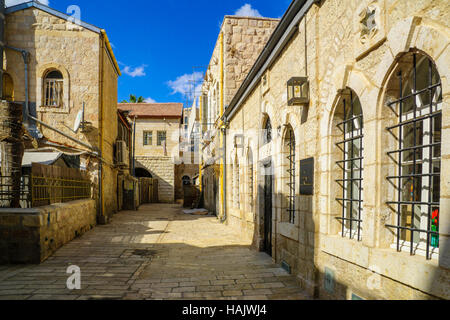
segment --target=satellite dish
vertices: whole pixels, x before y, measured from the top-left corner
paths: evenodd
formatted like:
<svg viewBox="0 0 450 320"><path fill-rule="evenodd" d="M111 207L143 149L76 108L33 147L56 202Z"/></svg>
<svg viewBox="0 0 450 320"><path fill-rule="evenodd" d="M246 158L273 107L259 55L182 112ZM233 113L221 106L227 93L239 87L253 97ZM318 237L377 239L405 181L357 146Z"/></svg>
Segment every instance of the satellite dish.
<svg viewBox="0 0 450 320"><path fill-rule="evenodd" d="M74 130L72 131L76 132L78 131L83 121L84 113L83 109L82 111L79 112L76 118L74 126Z"/></svg>

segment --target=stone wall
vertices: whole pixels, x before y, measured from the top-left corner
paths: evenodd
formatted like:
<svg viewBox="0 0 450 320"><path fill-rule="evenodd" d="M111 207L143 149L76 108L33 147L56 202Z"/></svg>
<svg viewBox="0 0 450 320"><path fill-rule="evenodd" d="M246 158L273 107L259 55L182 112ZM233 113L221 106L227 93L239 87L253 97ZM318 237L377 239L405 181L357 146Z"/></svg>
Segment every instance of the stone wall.
<svg viewBox="0 0 450 320"><path fill-rule="evenodd" d="M171 157L175 159L179 157L180 127L181 118L138 118L136 124L136 146L135 144L136 152L135 150L136 156L145 156L150 155L154 156ZM157 131L166 131L166 151L161 144L161 146L157 146ZM144 131L148 131L152 132L152 145L144 145L143 137Z"/></svg>
<svg viewBox="0 0 450 320"><path fill-rule="evenodd" d="M220 109L220 93L224 98L224 109L228 106L267 42L269 38L278 24L279 19L252 17L225 16L221 28L223 34L224 52L223 60L224 86L222 93L220 91L220 36L215 46L202 88L202 92L207 98L207 113L201 117L206 117L208 125L206 129L213 132L211 142L208 142L203 145L203 160L205 164L215 163L205 171L207 183L211 190L206 191L205 203L209 210L219 215L222 211L222 206L216 203L219 199L221 185L220 178L220 170L216 169L222 160L214 160L220 153L220 135L217 129Z"/></svg>
<svg viewBox="0 0 450 320"><path fill-rule="evenodd" d="M150 156L136 156L136 168L143 168L149 171L154 179L158 179L158 187L159 201L163 203L175 203L175 165L171 157L166 157L162 156L158 157Z"/></svg>
<svg viewBox="0 0 450 320"><path fill-rule="evenodd" d="M29 67L29 97L32 110L36 110L37 116L40 120L99 150L102 139L102 157L106 160L103 166L104 205L103 210L104 217L98 217L103 222L107 222L109 217L117 210L117 171L113 165L113 145L117 136L117 81L118 75L101 34L59 18L37 8L33 7L11 13L6 16L5 37L7 45L27 50L30 54ZM56 69L62 73L64 80L63 103L62 108L51 108L43 106L43 80L47 72ZM20 53L6 49L4 63L5 71L12 77L14 84L14 97L17 102L25 102L24 62ZM45 127L38 125L40 132L49 140L82 150L86 148ZM81 160L84 167L90 171L95 188L94 196L98 201L98 160L90 156L82 156ZM74 133L73 129L76 118L85 102L85 120L91 123L87 131Z"/></svg>
<svg viewBox="0 0 450 320"><path fill-rule="evenodd" d="M80 236L93 228L96 224L96 206L94 200L81 200L62 204L58 204L32 209L0 209L0 264L38 264L44 261L65 244Z"/></svg>
<svg viewBox="0 0 450 320"><path fill-rule="evenodd" d="M269 85L264 87L259 83L230 121L230 128L227 133L227 208L228 223L241 229L245 237L254 239L255 246L262 250L264 219L264 176L262 167L268 160L272 161L274 178L273 195L273 258L278 263L288 263L302 286L311 294L323 298L350 299L355 295L365 299L380 299L449 298L449 250L450 220L446 214L440 218L440 251L430 260L419 254L414 256L395 250L393 231L385 226L396 219L386 203L394 198L386 177L392 173L392 160L387 158L386 151L392 149L392 143L385 129L389 124L391 111L385 105L385 90L400 56L413 49L428 55L435 64L442 80L443 102L441 184L441 212L449 212L450 198L448 175L450 164L450 132L449 83L449 4L445 2L427 1L351 1L328 0L312 7L299 25L297 31L266 73ZM336 191L338 187L332 176L336 165L333 126L333 116L337 106L340 89L351 88L360 98L364 115L364 167L362 241L340 235L341 224L336 218L342 216L342 207L336 204ZM294 223L285 222L288 191L288 176L283 143L287 124L294 129L296 144L296 181L300 181L300 161L311 157L315 158L314 196L300 196L300 189L296 183L296 210ZM286 88L289 78L307 76L309 80L311 101L308 106L288 106ZM365 40L361 38L361 19L359 15L369 4L376 6L377 31ZM249 188L247 157L249 148L253 151L254 178L253 197L242 196ZM262 129L267 118L271 119L273 140L268 145L262 142ZM244 134L244 147L236 146L234 136ZM239 188L236 188L233 167L239 164ZM325 274L334 286L331 290L325 286ZM251 211L248 199L254 199L256 203ZM240 197L239 206L235 198ZM210 184L204 189L214 187Z"/></svg>

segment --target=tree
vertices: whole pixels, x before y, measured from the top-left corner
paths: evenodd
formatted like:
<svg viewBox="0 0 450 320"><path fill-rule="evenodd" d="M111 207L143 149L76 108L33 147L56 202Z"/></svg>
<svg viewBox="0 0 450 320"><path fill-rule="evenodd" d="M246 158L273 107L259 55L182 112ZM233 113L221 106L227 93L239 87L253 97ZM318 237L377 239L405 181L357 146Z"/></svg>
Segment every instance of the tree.
<svg viewBox="0 0 450 320"><path fill-rule="evenodd" d="M130 97L129 102L126 100L124 100L120 103L145 103L145 101L144 97L141 96L137 98L136 95L132 94L130 94Z"/></svg>

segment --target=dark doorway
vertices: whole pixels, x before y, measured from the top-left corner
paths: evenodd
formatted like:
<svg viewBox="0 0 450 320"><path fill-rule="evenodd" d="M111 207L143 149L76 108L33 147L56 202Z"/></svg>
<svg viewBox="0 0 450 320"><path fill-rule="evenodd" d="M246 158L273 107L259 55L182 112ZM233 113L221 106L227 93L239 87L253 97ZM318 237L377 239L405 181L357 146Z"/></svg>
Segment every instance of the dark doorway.
<svg viewBox="0 0 450 320"><path fill-rule="evenodd" d="M272 212L272 199L273 179L272 168L271 163L264 165L264 177L265 181L264 186L264 246L263 251L272 256L272 217L273 219Z"/></svg>
<svg viewBox="0 0 450 320"><path fill-rule="evenodd" d="M136 168L135 171L135 176L139 178L153 178L151 173L147 170L143 168Z"/></svg>

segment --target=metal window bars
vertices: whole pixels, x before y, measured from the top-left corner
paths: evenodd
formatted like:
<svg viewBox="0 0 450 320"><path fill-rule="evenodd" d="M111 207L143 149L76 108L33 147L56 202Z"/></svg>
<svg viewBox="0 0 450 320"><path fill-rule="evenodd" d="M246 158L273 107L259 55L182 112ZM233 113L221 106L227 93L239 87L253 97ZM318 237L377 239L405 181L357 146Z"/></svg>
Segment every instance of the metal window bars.
<svg viewBox="0 0 450 320"><path fill-rule="evenodd" d="M288 203L289 222L293 224L295 223L295 217L296 203L295 205L296 197L296 192L295 194L296 186L295 181L296 181L295 177L296 173L296 167L295 160L296 162L295 145L295 137L292 128L289 128L287 146L289 150L289 154L287 157L289 164L289 169L287 170L289 177L289 183L287 184L289 188Z"/></svg>
<svg viewBox="0 0 450 320"><path fill-rule="evenodd" d="M62 99L63 93L62 95L63 89L63 80L57 79L46 79L45 82L45 106L50 107L60 107L61 105Z"/></svg>
<svg viewBox="0 0 450 320"><path fill-rule="evenodd" d="M31 195L33 207L49 205L55 203L63 203L83 199L87 199L91 198L91 183L89 180L51 177L42 177L33 175L31 178Z"/></svg>
<svg viewBox="0 0 450 320"><path fill-rule="evenodd" d="M350 239L353 239L355 234L357 235L357 240L361 241L362 208L363 202L362 198L363 168L363 123L363 116L362 111L355 115L355 98L352 90L350 90L350 109L348 109L347 103L347 99L343 98L344 120L336 125L343 132L343 140L335 144L342 151L343 159L335 162L342 170L342 174L343 178L335 180L342 188L343 198L336 198L336 201L340 202L342 206L342 216L335 218L342 221L342 237L346 237L348 231ZM355 126L355 122L359 122L359 127ZM360 148L354 148L357 143Z"/></svg>
<svg viewBox="0 0 450 320"><path fill-rule="evenodd" d="M440 79L433 84L434 69L433 62L426 57L424 61L428 61L428 79L418 79L417 60L417 54L413 53L412 93L404 95L404 89L408 87L408 83L404 83L402 71L398 72L400 98L388 104L392 111L396 111L394 106L398 105L399 124L385 128L389 132L395 136L394 128L398 130L398 149L387 153L395 163L393 155L397 154L398 175L386 177L390 181L397 181L397 201L388 201L386 205L397 207L397 225L385 224L389 228L396 229L396 241L397 251L402 251L401 241L409 242L410 248L410 255L415 255L415 243L426 241L426 257L428 261L432 258L431 245L434 249L439 247L439 210L440 206L438 198L440 186L440 140L436 142L440 137L440 124L442 111L438 107L441 98L439 96L442 91ZM419 96L428 93L429 103L427 115L419 114L417 102L421 101ZM413 146L408 146L407 135L411 133L407 126L413 126ZM413 102L413 110L405 110L405 105L410 98ZM419 81L427 80L427 86L421 90L417 88ZM410 200L404 198L404 192L410 183ZM423 207L426 207L426 224L422 219ZM416 208L420 213L419 219L416 218ZM438 173L434 169L434 164L438 164ZM404 217L403 210L406 215L406 222L401 222ZM412 157L412 161L407 159L408 153ZM426 233L426 240L420 236ZM415 236L418 236L419 240L415 242ZM428 185L425 185L423 180L428 181ZM408 115L412 115L412 119L408 119ZM436 100L432 99L436 94ZM415 224L415 219L419 221Z"/></svg>

